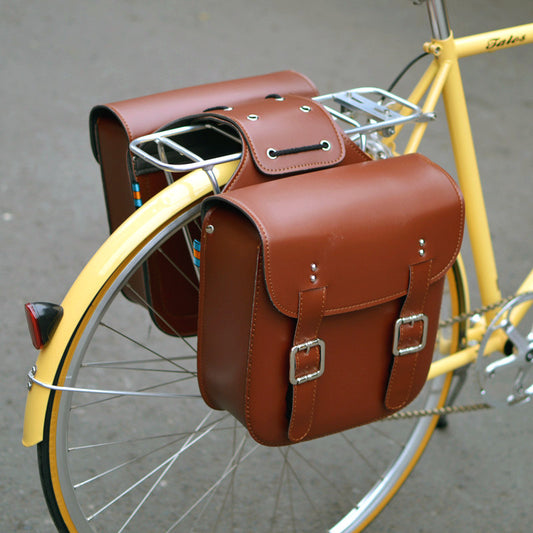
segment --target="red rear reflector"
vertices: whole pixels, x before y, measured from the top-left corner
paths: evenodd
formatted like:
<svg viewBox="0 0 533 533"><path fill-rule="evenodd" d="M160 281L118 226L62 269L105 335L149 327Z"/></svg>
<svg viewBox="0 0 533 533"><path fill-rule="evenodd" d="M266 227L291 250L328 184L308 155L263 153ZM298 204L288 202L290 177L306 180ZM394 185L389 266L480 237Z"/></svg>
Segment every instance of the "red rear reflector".
<svg viewBox="0 0 533 533"><path fill-rule="evenodd" d="M38 316L36 311L31 303L25 304L25 309L26 317L31 338L33 344L36 349L41 349L44 345L41 334L39 328L38 320Z"/></svg>
<svg viewBox="0 0 533 533"><path fill-rule="evenodd" d="M53 330L63 315L63 310L61 306L54 304L42 302L25 303L25 312L29 330L33 345L37 349L41 349L48 341Z"/></svg>

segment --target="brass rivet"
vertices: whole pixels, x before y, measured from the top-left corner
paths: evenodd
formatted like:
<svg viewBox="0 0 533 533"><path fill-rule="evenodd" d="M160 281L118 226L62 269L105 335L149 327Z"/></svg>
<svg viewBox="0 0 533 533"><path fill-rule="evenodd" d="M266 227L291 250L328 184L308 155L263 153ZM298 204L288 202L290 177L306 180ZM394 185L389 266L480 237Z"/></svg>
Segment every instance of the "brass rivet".
<svg viewBox="0 0 533 533"><path fill-rule="evenodd" d="M312 275L310 276L310 280L312 283L316 283L317 279L316 275Z"/></svg>
<svg viewBox="0 0 533 533"><path fill-rule="evenodd" d="M424 251L426 250L420 249L419 250L419 254L420 256L424 256L426 252Z"/></svg>
<svg viewBox="0 0 533 533"><path fill-rule="evenodd" d="M424 239L422 238L420 239L419 240L419 245L422 247L424 247L426 243Z"/></svg>
<svg viewBox="0 0 533 533"><path fill-rule="evenodd" d="M312 272L316 272L318 270L318 266L314 263L312 264L311 265L311 270Z"/></svg>
<svg viewBox="0 0 533 533"><path fill-rule="evenodd" d="M213 225L207 225L205 229L206 233L211 234L213 233L215 229Z"/></svg>

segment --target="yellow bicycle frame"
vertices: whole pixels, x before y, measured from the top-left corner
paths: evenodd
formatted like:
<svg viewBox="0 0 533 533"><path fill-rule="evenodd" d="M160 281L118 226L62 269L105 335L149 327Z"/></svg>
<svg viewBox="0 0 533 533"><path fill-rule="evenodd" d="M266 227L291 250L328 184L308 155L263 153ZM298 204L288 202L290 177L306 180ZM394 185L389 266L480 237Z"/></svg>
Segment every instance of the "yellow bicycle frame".
<svg viewBox="0 0 533 533"><path fill-rule="evenodd" d="M533 42L533 23L518 26L455 39L452 35L444 40L434 40L424 45L425 50L434 55L434 59L407 100L417 104L426 96L422 107L424 112L433 112L441 94L443 98L459 182L465 199L466 217L476 274L483 307L501 301L501 294L498 285L498 277L481 183L459 66L459 58L492 52ZM474 346L447 357L433 364L430 371L429 378L451 371L475 360L478 348ZM404 152L409 153L417 151L428 124L420 123L415 126ZM488 351L500 350L506 340L504 334L494 336L488 346ZM517 294L533 290L533 268L518 290ZM527 306L522 306L513 316L518 323L527 311ZM496 311L488 312L485 320L490 320Z"/></svg>
<svg viewBox="0 0 533 533"><path fill-rule="evenodd" d="M424 48L434 55L434 59L408 99L417 104L426 96L422 107L424 112L433 112L441 95L443 96L459 180L465 199L467 221L482 304L487 305L498 302L501 298L497 282L497 272L465 99L458 62L459 58L498 50L533 42L533 23L457 39L432 40ZM210 191L211 186L203 171L195 171L165 189L141 208L111 236L84 269L68 293L63 303L65 313L52 338L39 354L34 378L47 386L33 386L28 394L24 424L23 445L31 446L41 441L50 391L49 385L53 383L72 335L99 288L107 281L136 245L142 244L164 222L178 215L180 211ZM451 371L474 361L477 355L477 347L473 346L432 363L429 378ZM428 123L416 124L407 145L406 153L417 151ZM221 187L230 178L237 163L233 162L218 166L218 180ZM533 268L517 292L521 293L533 290ZM503 335L495 335L487 350L499 350L506 340ZM528 309L523 305L512 317L518 322Z"/></svg>

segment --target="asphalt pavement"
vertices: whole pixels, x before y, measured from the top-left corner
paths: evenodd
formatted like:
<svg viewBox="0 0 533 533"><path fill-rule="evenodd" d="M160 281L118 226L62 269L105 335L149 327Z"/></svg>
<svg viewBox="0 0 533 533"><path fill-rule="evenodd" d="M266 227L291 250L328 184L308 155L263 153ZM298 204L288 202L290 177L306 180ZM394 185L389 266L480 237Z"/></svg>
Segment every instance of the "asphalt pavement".
<svg viewBox="0 0 533 533"><path fill-rule="evenodd" d="M340 0L320 1L180 0L49 0L37 2L0 0L1 151L0 210L1 355L3 367L0 392L0 532L28 531L46 533L54 530L41 492L35 450L23 448L21 441L25 399L25 376L37 356L26 331L23 304L30 300L60 302L76 275L107 236L107 222L99 173L89 146L88 115L92 105L187 86L292 68L308 75L323 92L370 85L386 87L405 63L420 52L420 43L428 38L425 7L414 7L409 0ZM531 531L531 517L533 420L531 406L454 416L446 430L438 432L406 485L367 531L375 532L488 531L522 533ZM503 292L511 293L533 264L533 193L532 170L533 45L464 60L464 75ZM457 36L533 21L532 0L449 0L449 15ZM453 173L454 165L445 136L442 112L421 150Z"/></svg>

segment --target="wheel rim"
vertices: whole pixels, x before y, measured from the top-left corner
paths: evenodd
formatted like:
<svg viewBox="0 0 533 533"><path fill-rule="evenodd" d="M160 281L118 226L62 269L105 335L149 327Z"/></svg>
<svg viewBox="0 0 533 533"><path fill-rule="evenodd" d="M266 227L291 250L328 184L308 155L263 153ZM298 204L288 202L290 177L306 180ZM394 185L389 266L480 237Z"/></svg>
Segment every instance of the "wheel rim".
<svg viewBox="0 0 533 533"><path fill-rule="evenodd" d="M148 527L154 531L246 531L252 523L258 531L349 531L367 524L395 492L413 466L431 434L436 420L428 419L412 423L382 422L316 441L286 448L272 449L257 445L229 415L209 410L198 397L193 367L186 367L187 376L180 369L194 360L147 356L147 344L138 340L142 327L135 322L137 347L144 356L111 360L93 358L101 345L109 354L109 342L96 339L97 330L106 330L103 336L117 337L114 325L107 323L107 312L116 304L120 313L134 313L134 321L147 311L116 296L130 275L142 261L154 243L166 240L177 228L199 213L197 209L174 221L136 253L135 257L108 285L86 321L83 333L70 353L68 376L59 381L66 386L86 387L98 380L108 381L112 390L121 389L118 385L137 391L177 392L197 396L178 399L100 395L95 399L84 393L62 392L53 403L50 430L50 460L54 495L64 520L79 531L133 531ZM430 393L426 400L416 400L419 407L430 408L442 404L450 382L441 377L428 385ZM164 380L136 383L138 374L166 374ZM176 338L164 337L165 349L178 353ZM155 332L148 321L144 336ZM162 366L171 368L161 373ZM120 336L118 340L132 341Z"/></svg>

